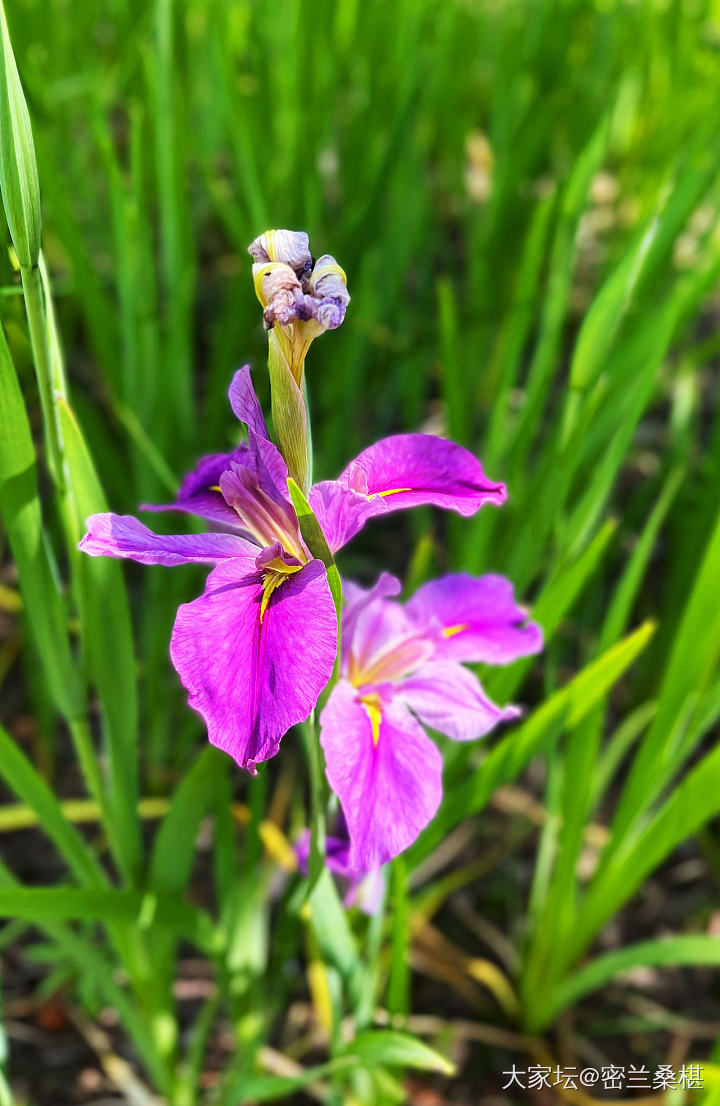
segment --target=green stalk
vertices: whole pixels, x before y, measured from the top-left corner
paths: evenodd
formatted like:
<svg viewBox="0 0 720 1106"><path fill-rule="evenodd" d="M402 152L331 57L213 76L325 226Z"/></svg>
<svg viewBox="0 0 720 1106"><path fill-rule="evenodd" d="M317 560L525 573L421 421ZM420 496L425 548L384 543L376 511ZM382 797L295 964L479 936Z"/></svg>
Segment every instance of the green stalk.
<svg viewBox="0 0 720 1106"><path fill-rule="evenodd" d="M314 885L323 868L326 852L325 790L322 763L322 757L316 723L315 711L313 709L305 729L306 748L310 773L311 803L311 834L308 873L310 888Z"/></svg>

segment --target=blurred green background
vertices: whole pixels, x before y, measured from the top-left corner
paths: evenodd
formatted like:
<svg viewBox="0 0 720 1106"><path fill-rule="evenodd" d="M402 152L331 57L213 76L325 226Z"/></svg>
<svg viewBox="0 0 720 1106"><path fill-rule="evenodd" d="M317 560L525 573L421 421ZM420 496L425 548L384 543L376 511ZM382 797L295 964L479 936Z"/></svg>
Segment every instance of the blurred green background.
<svg viewBox="0 0 720 1106"><path fill-rule="evenodd" d="M482 748L446 748L446 802L437 822L395 869L387 931L388 1009L407 1014L411 991L405 918L439 909L465 872L478 910L509 935L514 952L505 965L520 998L499 1015L526 1030L554 1032L556 1015L584 992L567 982L608 920L622 918L608 949L669 934L702 942L655 954L646 950L625 963L717 963L709 932L720 876L720 762L711 736L720 711L720 568L718 355L720 6L701 0L526 0L284 0L155 0L12 0L6 15L34 129L43 207L43 234L74 405L108 502L119 513L168 498L181 474L203 453L225 450L238 436L225 396L233 370L249 360L264 403L266 345L245 248L269 226L308 230L314 254L332 252L346 271L352 300L343 328L314 343L307 363L317 478L336 475L359 449L387 432L422 428L449 435L478 453L490 477L508 483L509 505L469 521L418 513L375 527L342 556L340 571L367 581L386 568L415 585L436 571L504 572L546 626L544 658L488 677L490 690L537 711L486 760ZM138 661L142 794L170 795L204 741L197 718L184 705L166 650L175 609L201 582L199 571L127 567ZM11 618L2 672L5 722L32 715L31 758L64 798L77 788L31 638ZM682 908L638 924L636 892L681 844L702 872ZM7 250L2 252L2 318L38 441L40 418L22 302ZM496 788L514 781L537 751L545 758L521 784L525 805L498 818ZM499 870L468 871L495 831L510 838ZM693 976L680 974L669 1002L680 1016L693 1016ZM658 1017L645 1053L660 1057L670 1022ZM43 476L44 511L51 532L59 527L57 507ZM436 852L460 823L467 833L457 854ZM530 844L511 827L527 824L533 801L541 804ZM492 797L496 810L489 822L476 815ZM273 787L282 770L271 765L262 789ZM597 987L623 965L600 970ZM467 1087L486 1087L476 1068ZM647 619L639 638L620 640Z"/></svg>

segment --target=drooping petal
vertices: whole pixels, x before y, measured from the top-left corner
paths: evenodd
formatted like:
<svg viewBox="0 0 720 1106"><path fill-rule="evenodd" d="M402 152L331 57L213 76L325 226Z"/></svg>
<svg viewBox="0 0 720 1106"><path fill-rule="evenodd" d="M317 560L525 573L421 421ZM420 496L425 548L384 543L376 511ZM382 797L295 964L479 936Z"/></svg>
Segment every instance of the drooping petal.
<svg viewBox="0 0 720 1106"><path fill-rule="evenodd" d="M439 752L410 713L396 701L383 702L375 742L371 717L354 687L342 679L333 690L321 716L321 742L325 755L328 780L339 799L347 822L351 844L348 865L351 871L365 872L378 867L407 848L436 814L442 795L442 762Z"/></svg>
<svg viewBox="0 0 720 1106"><path fill-rule="evenodd" d="M397 694L424 724L444 735L459 741L472 740L484 736L500 723L518 717L521 712L516 706L499 707L488 698L476 676L468 669L453 661L441 660L426 663L400 684Z"/></svg>
<svg viewBox="0 0 720 1106"><path fill-rule="evenodd" d="M265 420L252 383L251 371L249 365L245 365L235 373L229 389L229 398L232 409L237 418L258 436L265 439L269 437Z"/></svg>
<svg viewBox="0 0 720 1106"><path fill-rule="evenodd" d="M515 602L513 585L500 575L486 575L478 578L463 574L451 574L423 585L407 604L407 610L419 623L438 626L443 636L438 650L442 656L460 661L504 665L524 656L537 653L542 649L543 635L540 626L528 620L528 612Z"/></svg>
<svg viewBox="0 0 720 1106"><path fill-rule="evenodd" d="M227 533L212 533L197 535L157 535L132 516L120 516L110 513L92 515L86 520L87 532L78 545L81 551L94 556L106 556L131 559L144 564L160 564L171 566L193 562L215 564L232 559L238 562L237 572L245 565L253 565L258 551L256 546L238 535Z"/></svg>
<svg viewBox="0 0 720 1106"><path fill-rule="evenodd" d="M219 488L220 476L234 464L242 464L246 461L248 450L247 444L243 443L230 453L209 455L201 458L196 467L184 479L174 503L155 505L142 504L140 510L157 512L174 511L194 514L232 528L236 530L240 528L237 513L228 504Z"/></svg>
<svg viewBox="0 0 720 1106"><path fill-rule="evenodd" d="M189 703L205 720L210 741L250 771L276 753L283 734L308 716L332 672L337 648L336 615L323 564L313 560L274 589L262 618L261 613L263 578L253 563L252 572L232 561L218 566L208 578L203 596L179 608L172 636L170 651L172 660L189 695Z"/></svg>
<svg viewBox="0 0 720 1106"><path fill-rule="evenodd" d="M432 505L455 511L466 517L474 514L485 503L503 504L506 497L505 485L487 480L478 460L467 450L452 442L428 434L402 434L383 439L362 452L345 470L336 482L327 482L317 494L322 517L318 517L329 541L331 536L337 549L360 530L368 518L388 511L423 505ZM348 498L344 502L343 491Z"/></svg>

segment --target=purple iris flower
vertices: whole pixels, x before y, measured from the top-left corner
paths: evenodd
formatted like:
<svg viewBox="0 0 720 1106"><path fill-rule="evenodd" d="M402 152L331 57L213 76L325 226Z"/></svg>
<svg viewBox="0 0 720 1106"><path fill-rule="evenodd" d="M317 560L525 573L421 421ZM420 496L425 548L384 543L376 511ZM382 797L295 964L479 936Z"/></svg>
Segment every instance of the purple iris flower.
<svg viewBox="0 0 720 1106"><path fill-rule="evenodd" d="M407 848L434 817L442 797L442 757L423 729L423 725L460 742L484 736L500 722L519 716L517 706L499 707L489 699L477 677L463 662L502 665L543 648L540 626L527 620L527 612L515 603L512 585L502 576L449 575L422 586L405 606L391 598L400 592L400 581L384 573L370 591L344 583L341 675L321 715L320 740L325 754L327 777L342 806L351 842L346 864L350 872L367 872L381 865Z"/></svg>
<svg viewBox="0 0 720 1106"><path fill-rule="evenodd" d="M271 440L246 366L236 373L229 392L233 412L247 428L247 441L230 453L206 456L184 481L175 503L148 509L190 512L223 527L223 532L168 536L155 534L134 517L100 514L90 517L80 548L88 554L128 558L147 564L202 562L214 565L201 596L178 609L169 652L194 709L205 719L210 741L250 771L276 753L282 736L294 725L307 718L332 673L337 650L336 614L323 562L313 558L303 540L287 488L288 466ZM309 499L333 553L357 534L369 518L402 508L429 503L471 516L485 503L503 503L505 486L487 480L476 457L456 444L424 434L402 434L382 440L362 452L335 481L321 482L310 489Z"/></svg>

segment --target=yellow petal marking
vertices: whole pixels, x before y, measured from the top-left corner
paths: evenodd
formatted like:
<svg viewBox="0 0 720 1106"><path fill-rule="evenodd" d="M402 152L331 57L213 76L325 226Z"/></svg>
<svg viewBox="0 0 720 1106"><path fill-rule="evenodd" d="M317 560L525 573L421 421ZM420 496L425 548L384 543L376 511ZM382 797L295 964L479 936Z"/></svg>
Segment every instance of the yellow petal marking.
<svg viewBox="0 0 720 1106"><path fill-rule="evenodd" d="M390 489L382 491L378 493L381 497L385 497L397 494L406 492L410 492L412 489L408 487L402 487L400 488Z"/></svg>
<svg viewBox="0 0 720 1106"><path fill-rule="evenodd" d="M470 624L458 624L457 625L449 626L442 629L443 637L450 638L468 629Z"/></svg>
<svg viewBox="0 0 720 1106"><path fill-rule="evenodd" d="M285 582L288 577L299 570L303 565L289 566L279 557L273 560L267 567L264 576L260 609L260 623L262 623L271 598L276 589Z"/></svg>
<svg viewBox="0 0 720 1106"><path fill-rule="evenodd" d="M314 271L310 278L309 284L312 290L315 281L320 278L332 273L338 274L346 287L347 285L347 279L346 274L342 267L335 263L322 266Z"/></svg>
<svg viewBox="0 0 720 1106"><path fill-rule="evenodd" d="M373 744L377 748L382 717L379 694L371 693L362 697L362 702L371 724Z"/></svg>
<svg viewBox="0 0 720 1106"><path fill-rule="evenodd" d="M275 251L276 247L276 238L277 230L270 230L265 233L265 245L266 251L271 261L278 261Z"/></svg>
<svg viewBox="0 0 720 1106"><path fill-rule="evenodd" d="M221 485L210 485L212 486L208 486L208 490L213 492L217 492L222 494L222 490L220 486Z"/></svg>

